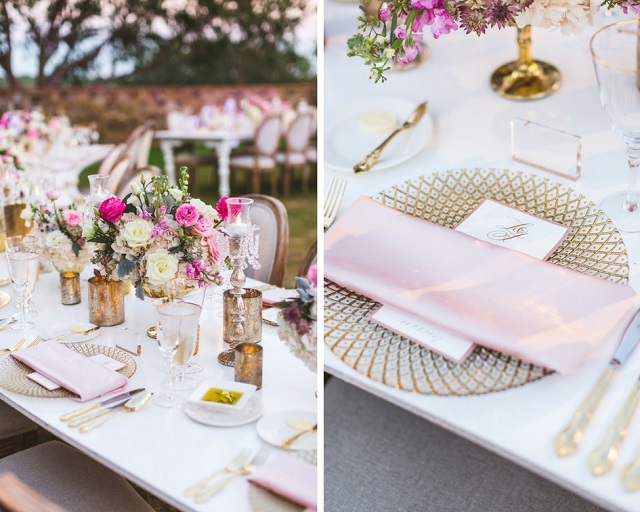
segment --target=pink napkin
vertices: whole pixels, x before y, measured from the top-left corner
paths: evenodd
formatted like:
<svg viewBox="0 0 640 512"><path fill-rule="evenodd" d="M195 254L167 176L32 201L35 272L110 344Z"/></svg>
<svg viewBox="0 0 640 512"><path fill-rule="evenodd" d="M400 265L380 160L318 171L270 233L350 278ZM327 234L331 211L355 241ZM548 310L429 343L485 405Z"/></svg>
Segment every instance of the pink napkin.
<svg viewBox="0 0 640 512"><path fill-rule="evenodd" d="M260 467L247 479L251 482L289 500L305 507L309 511L315 511L317 507L317 468L311 464L287 455L275 454L267 463Z"/></svg>
<svg viewBox="0 0 640 512"><path fill-rule="evenodd" d="M526 255L481 241L464 234L397 211L363 196L338 220L325 236L325 277L382 303L394 306L434 324L453 331L482 345L562 373L572 371L589 358L593 349L602 344L613 350L640 305L640 299L630 287L609 282L532 258Z"/></svg>
<svg viewBox="0 0 640 512"><path fill-rule="evenodd" d="M128 379L122 375L101 365L55 341L48 341L37 346L13 353L12 357L20 361L64 388L78 395L81 403L109 393L120 390L126 387Z"/></svg>
<svg viewBox="0 0 640 512"><path fill-rule="evenodd" d="M298 294L296 290L277 288L267 290L262 293L262 301L264 306L273 306L273 304L286 300L297 298Z"/></svg>

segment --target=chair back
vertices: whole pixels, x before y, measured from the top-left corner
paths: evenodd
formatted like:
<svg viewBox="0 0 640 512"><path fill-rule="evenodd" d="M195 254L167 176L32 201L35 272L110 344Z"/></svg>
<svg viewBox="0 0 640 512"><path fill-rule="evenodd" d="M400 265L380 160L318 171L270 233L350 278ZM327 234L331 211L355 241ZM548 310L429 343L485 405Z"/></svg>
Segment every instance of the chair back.
<svg viewBox="0 0 640 512"><path fill-rule="evenodd" d="M98 174L109 174L112 170L122 155L124 150L125 144L119 144L115 146L102 162L99 169Z"/></svg>
<svg viewBox="0 0 640 512"><path fill-rule="evenodd" d="M7 510L11 512L65 512L65 510L42 496L25 484L17 477L12 473L8 472L0 475L0 510Z"/></svg>
<svg viewBox="0 0 640 512"><path fill-rule="evenodd" d="M306 151L308 147L312 129L313 119L313 114L301 114L294 119L288 129L286 137L287 153L302 153Z"/></svg>
<svg viewBox="0 0 640 512"><path fill-rule="evenodd" d="M137 168L142 168L146 167L149 163L149 155L153 141L155 131L151 128L148 128L143 134L140 139L138 147L138 153L137 158L135 162Z"/></svg>
<svg viewBox="0 0 640 512"><path fill-rule="evenodd" d="M146 182L150 181L152 176L158 176L162 173L159 168L154 166L148 166L144 168L138 169L120 182L118 190L113 192L122 199L131 191L131 184L136 183L139 185L141 184L141 178L144 176Z"/></svg>
<svg viewBox="0 0 640 512"><path fill-rule="evenodd" d="M317 262L317 241L315 241L307 251L304 256L298 272L298 276L304 277L308 274L310 267Z"/></svg>
<svg viewBox="0 0 640 512"><path fill-rule="evenodd" d="M278 116L269 116L263 120L257 128L254 137L254 143L257 155L272 156L276 153L282 130L282 119Z"/></svg>
<svg viewBox="0 0 640 512"><path fill-rule="evenodd" d="M251 217L253 223L259 226L259 253L258 260L262 267L256 270L250 267L245 270L245 274L249 277L281 287L284 278L289 244L289 228L287 211L282 202L273 197L259 194L252 194L245 196L254 200Z"/></svg>
<svg viewBox="0 0 640 512"><path fill-rule="evenodd" d="M120 189L120 185L128 171L130 166L130 162L129 158L124 158L118 162L110 173L107 187L110 193L117 195L118 190Z"/></svg>

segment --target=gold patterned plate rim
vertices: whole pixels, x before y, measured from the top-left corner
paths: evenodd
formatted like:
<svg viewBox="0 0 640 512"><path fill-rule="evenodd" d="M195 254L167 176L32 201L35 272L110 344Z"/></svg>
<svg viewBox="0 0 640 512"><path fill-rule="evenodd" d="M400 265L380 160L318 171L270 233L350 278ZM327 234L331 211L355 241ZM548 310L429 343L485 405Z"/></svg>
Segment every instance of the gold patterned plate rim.
<svg viewBox="0 0 640 512"><path fill-rule="evenodd" d="M548 259L552 263L617 283L627 284L629 271L626 250L621 235L607 216L588 198L566 185L540 175L514 170L476 167L450 170L410 179L383 190L373 198L398 210L452 229L484 199L490 198L532 214L571 227L568 236ZM539 380L552 372L498 352L478 346L462 364L456 364L421 346L371 322L366 317L379 305L375 301L330 281L325 281L324 304L325 326L325 345L346 364L367 377L391 387L419 393L452 396L478 395L509 389Z"/></svg>
<svg viewBox="0 0 640 512"><path fill-rule="evenodd" d="M41 398L73 398L77 396L66 389L48 390L26 377L33 370L24 364L7 355L0 363L0 388L22 395ZM137 364L131 356L119 349L102 345L82 343L66 345L66 347L88 357L100 354L104 354L125 364L118 372L128 378L132 377L137 369Z"/></svg>

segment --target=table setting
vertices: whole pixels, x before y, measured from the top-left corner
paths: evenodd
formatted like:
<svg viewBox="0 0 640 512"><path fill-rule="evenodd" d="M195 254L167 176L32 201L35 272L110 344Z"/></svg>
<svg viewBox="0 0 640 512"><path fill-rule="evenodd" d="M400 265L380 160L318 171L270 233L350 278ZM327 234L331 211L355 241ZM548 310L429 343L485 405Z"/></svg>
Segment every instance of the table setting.
<svg viewBox="0 0 640 512"><path fill-rule="evenodd" d="M317 506L317 419L316 376L279 337L275 326L262 322L262 307L290 307L290 302L304 299L309 308L316 301L306 278L301 297L295 291L276 288L243 276L247 264L257 267L258 229L251 221L252 199L224 198L214 207L188 195L188 172L183 169L178 186L168 186L166 176L140 182L123 201L105 192L100 199L90 194L83 209L67 203L51 190L46 204L30 204L22 217L34 234L7 238L7 248L0 265L0 274L10 285L9 302L0 307L0 318L9 320L0 327L0 398L46 429L180 510L205 510L212 506L236 510L315 510ZM41 265L45 259L52 268Z"/></svg>
<svg viewBox="0 0 640 512"><path fill-rule="evenodd" d="M583 21L580 35L540 30L540 19L532 19L527 35L518 29L519 58L531 58L531 33L535 55L553 64L560 77L544 93L507 90L489 73L513 54L513 29L483 28L478 39L450 27L425 44L408 28L389 37L403 22L406 26L434 6L416 2L396 16L394 1L362 14L355 3L330 2L327 11L325 142L338 152L335 140L341 118L362 95L381 98L350 125L357 142L363 132L372 137L340 166L327 157L325 177L325 276L324 299L325 371L447 429L609 510L636 510L640 504L636 491L638 432L636 385L639 363L637 351L638 243L635 210L634 118L635 84L634 64L613 60L635 46L635 23L619 12L589 14L594 27ZM513 123L519 119L580 137L571 175L516 158ZM392 132L406 124L414 136L422 124L410 115L427 103L430 134L410 143L395 138L400 147L386 146L366 173L361 165ZM411 46L429 46L428 57L409 69L394 64L412 54ZM578 281L619 293L621 302L603 290L573 292ZM401 98L409 103L402 115L395 114L390 98ZM552 160L572 156L558 146L545 149ZM381 38L359 39L357 33L372 27ZM535 269L558 273L547 285ZM425 15L427 26L439 28L437 4L435 21ZM370 56L371 76L358 57ZM560 332L572 339L553 348ZM502 259L522 259L523 264L514 266ZM515 335L502 346L501 335L509 333ZM629 165L625 159L625 141L630 148ZM602 305L586 304L598 297L603 299ZM583 331L580 327L584 321L596 322ZM563 315L570 309L577 315L572 320Z"/></svg>

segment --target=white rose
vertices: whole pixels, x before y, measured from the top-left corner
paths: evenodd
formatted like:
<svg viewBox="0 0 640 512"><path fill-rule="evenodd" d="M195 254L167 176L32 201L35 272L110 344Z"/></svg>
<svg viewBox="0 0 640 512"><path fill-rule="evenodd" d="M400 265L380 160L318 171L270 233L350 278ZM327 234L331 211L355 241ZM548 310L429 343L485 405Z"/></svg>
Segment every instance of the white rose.
<svg viewBox="0 0 640 512"><path fill-rule="evenodd" d="M173 187L169 189L169 195L170 193L177 202L181 201L183 197L183 192L179 189Z"/></svg>
<svg viewBox="0 0 640 512"><path fill-rule="evenodd" d="M24 208L20 215L20 218L28 222L32 221L34 217L33 212L30 207L25 207L27 208Z"/></svg>
<svg viewBox="0 0 640 512"><path fill-rule="evenodd" d="M153 223L142 219L138 219L124 224L124 228L121 233L122 238L130 248L135 248L146 247L151 237L151 233L153 228Z"/></svg>
<svg viewBox="0 0 640 512"><path fill-rule="evenodd" d="M65 241L66 237L61 231L56 230L51 232L46 235L45 241L45 245L49 248L54 249L58 249L63 242Z"/></svg>
<svg viewBox="0 0 640 512"><path fill-rule="evenodd" d="M141 194L141 190L139 186L136 182L133 182L130 184L132 193L136 196L137 196Z"/></svg>
<svg viewBox="0 0 640 512"><path fill-rule="evenodd" d="M159 251L146 255L146 280L153 286L159 286L164 284L170 279L176 277L178 271L179 263L178 259L167 251L165 250L157 250Z"/></svg>
<svg viewBox="0 0 640 512"><path fill-rule="evenodd" d="M208 205L199 199L191 199L189 203L198 210L200 214L204 215L214 222L216 222L218 219L217 211L212 206Z"/></svg>

